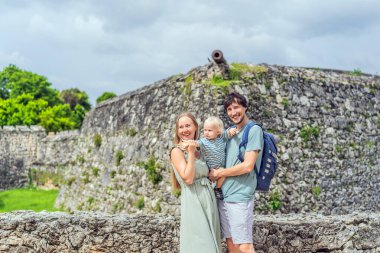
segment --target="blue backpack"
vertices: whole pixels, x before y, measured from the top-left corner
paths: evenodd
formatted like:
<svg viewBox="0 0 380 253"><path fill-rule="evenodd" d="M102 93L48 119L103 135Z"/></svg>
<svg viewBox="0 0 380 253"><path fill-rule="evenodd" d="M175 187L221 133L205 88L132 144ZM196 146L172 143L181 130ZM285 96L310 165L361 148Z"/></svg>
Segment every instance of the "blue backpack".
<svg viewBox="0 0 380 253"><path fill-rule="evenodd" d="M276 142L273 135L267 132L263 132L263 138L264 142L262 154L262 158L260 167L258 172L255 164L254 170L256 174L257 180L257 185L256 190L261 191L269 191L270 182L274 175L277 169L277 151ZM245 128L243 135L242 140L239 146L238 159L242 162L244 161L244 157L241 152L242 147L246 148L248 140L249 131L252 127L256 125L262 127L254 122L250 121Z"/></svg>

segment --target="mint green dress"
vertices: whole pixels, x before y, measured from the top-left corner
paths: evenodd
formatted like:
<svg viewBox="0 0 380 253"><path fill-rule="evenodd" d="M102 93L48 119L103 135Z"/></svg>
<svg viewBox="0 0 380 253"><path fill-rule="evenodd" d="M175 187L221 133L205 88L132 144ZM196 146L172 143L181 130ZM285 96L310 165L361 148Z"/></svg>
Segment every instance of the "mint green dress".
<svg viewBox="0 0 380 253"><path fill-rule="evenodd" d="M221 244L221 238L219 216L215 196L210 182L208 178L208 168L202 156L201 159L195 159L195 179L191 185L186 185L175 169L173 168L176 177L181 187L181 214L180 237L180 253L222 253ZM185 156L187 160L187 155L185 152Z"/></svg>

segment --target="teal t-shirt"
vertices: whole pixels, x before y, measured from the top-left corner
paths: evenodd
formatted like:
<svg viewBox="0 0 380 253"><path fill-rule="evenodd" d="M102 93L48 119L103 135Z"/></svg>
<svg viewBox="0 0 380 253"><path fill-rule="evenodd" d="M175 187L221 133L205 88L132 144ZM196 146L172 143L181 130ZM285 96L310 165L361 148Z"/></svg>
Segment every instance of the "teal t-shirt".
<svg viewBox="0 0 380 253"><path fill-rule="evenodd" d="M253 198L255 191L257 183L256 175L254 169L250 172L239 176L227 177L222 186L222 189L224 197L224 201L229 202L248 202ZM259 155L256 161L256 168L260 168L261 161L262 157L262 151L264 142L263 139L263 134L262 130L260 126L255 125L250 129L246 149L242 148L241 151L244 158L245 151L252 151L259 150ZM238 154L239 146L241 142L244 131L245 125L239 132L238 134L233 137L227 142L226 151L226 161L225 168L229 168L242 162L238 158Z"/></svg>

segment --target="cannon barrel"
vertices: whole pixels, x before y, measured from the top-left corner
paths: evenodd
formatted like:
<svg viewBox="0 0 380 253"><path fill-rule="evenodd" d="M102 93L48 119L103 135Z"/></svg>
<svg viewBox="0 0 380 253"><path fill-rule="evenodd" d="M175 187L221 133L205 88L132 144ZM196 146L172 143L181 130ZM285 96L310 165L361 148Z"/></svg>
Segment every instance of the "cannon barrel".
<svg viewBox="0 0 380 253"><path fill-rule="evenodd" d="M212 58L216 64L227 64L226 60L224 59L223 54L221 50L214 50L212 53Z"/></svg>

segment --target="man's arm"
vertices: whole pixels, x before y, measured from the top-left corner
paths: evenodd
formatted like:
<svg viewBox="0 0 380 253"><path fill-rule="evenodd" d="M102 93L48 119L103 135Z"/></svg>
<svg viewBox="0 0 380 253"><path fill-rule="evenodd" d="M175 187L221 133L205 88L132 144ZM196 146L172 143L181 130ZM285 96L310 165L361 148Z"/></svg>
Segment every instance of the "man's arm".
<svg viewBox="0 0 380 253"><path fill-rule="evenodd" d="M209 174L209 178L213 181L215 181L221 177L225 177L236 176L244 174L249 173L253 170L254 166L259 154L259 150L252 150L254 151L249 151L245 152L244 159L245 160L241 163L229 168L221 169L216 170L212 169Z"/></svg>

